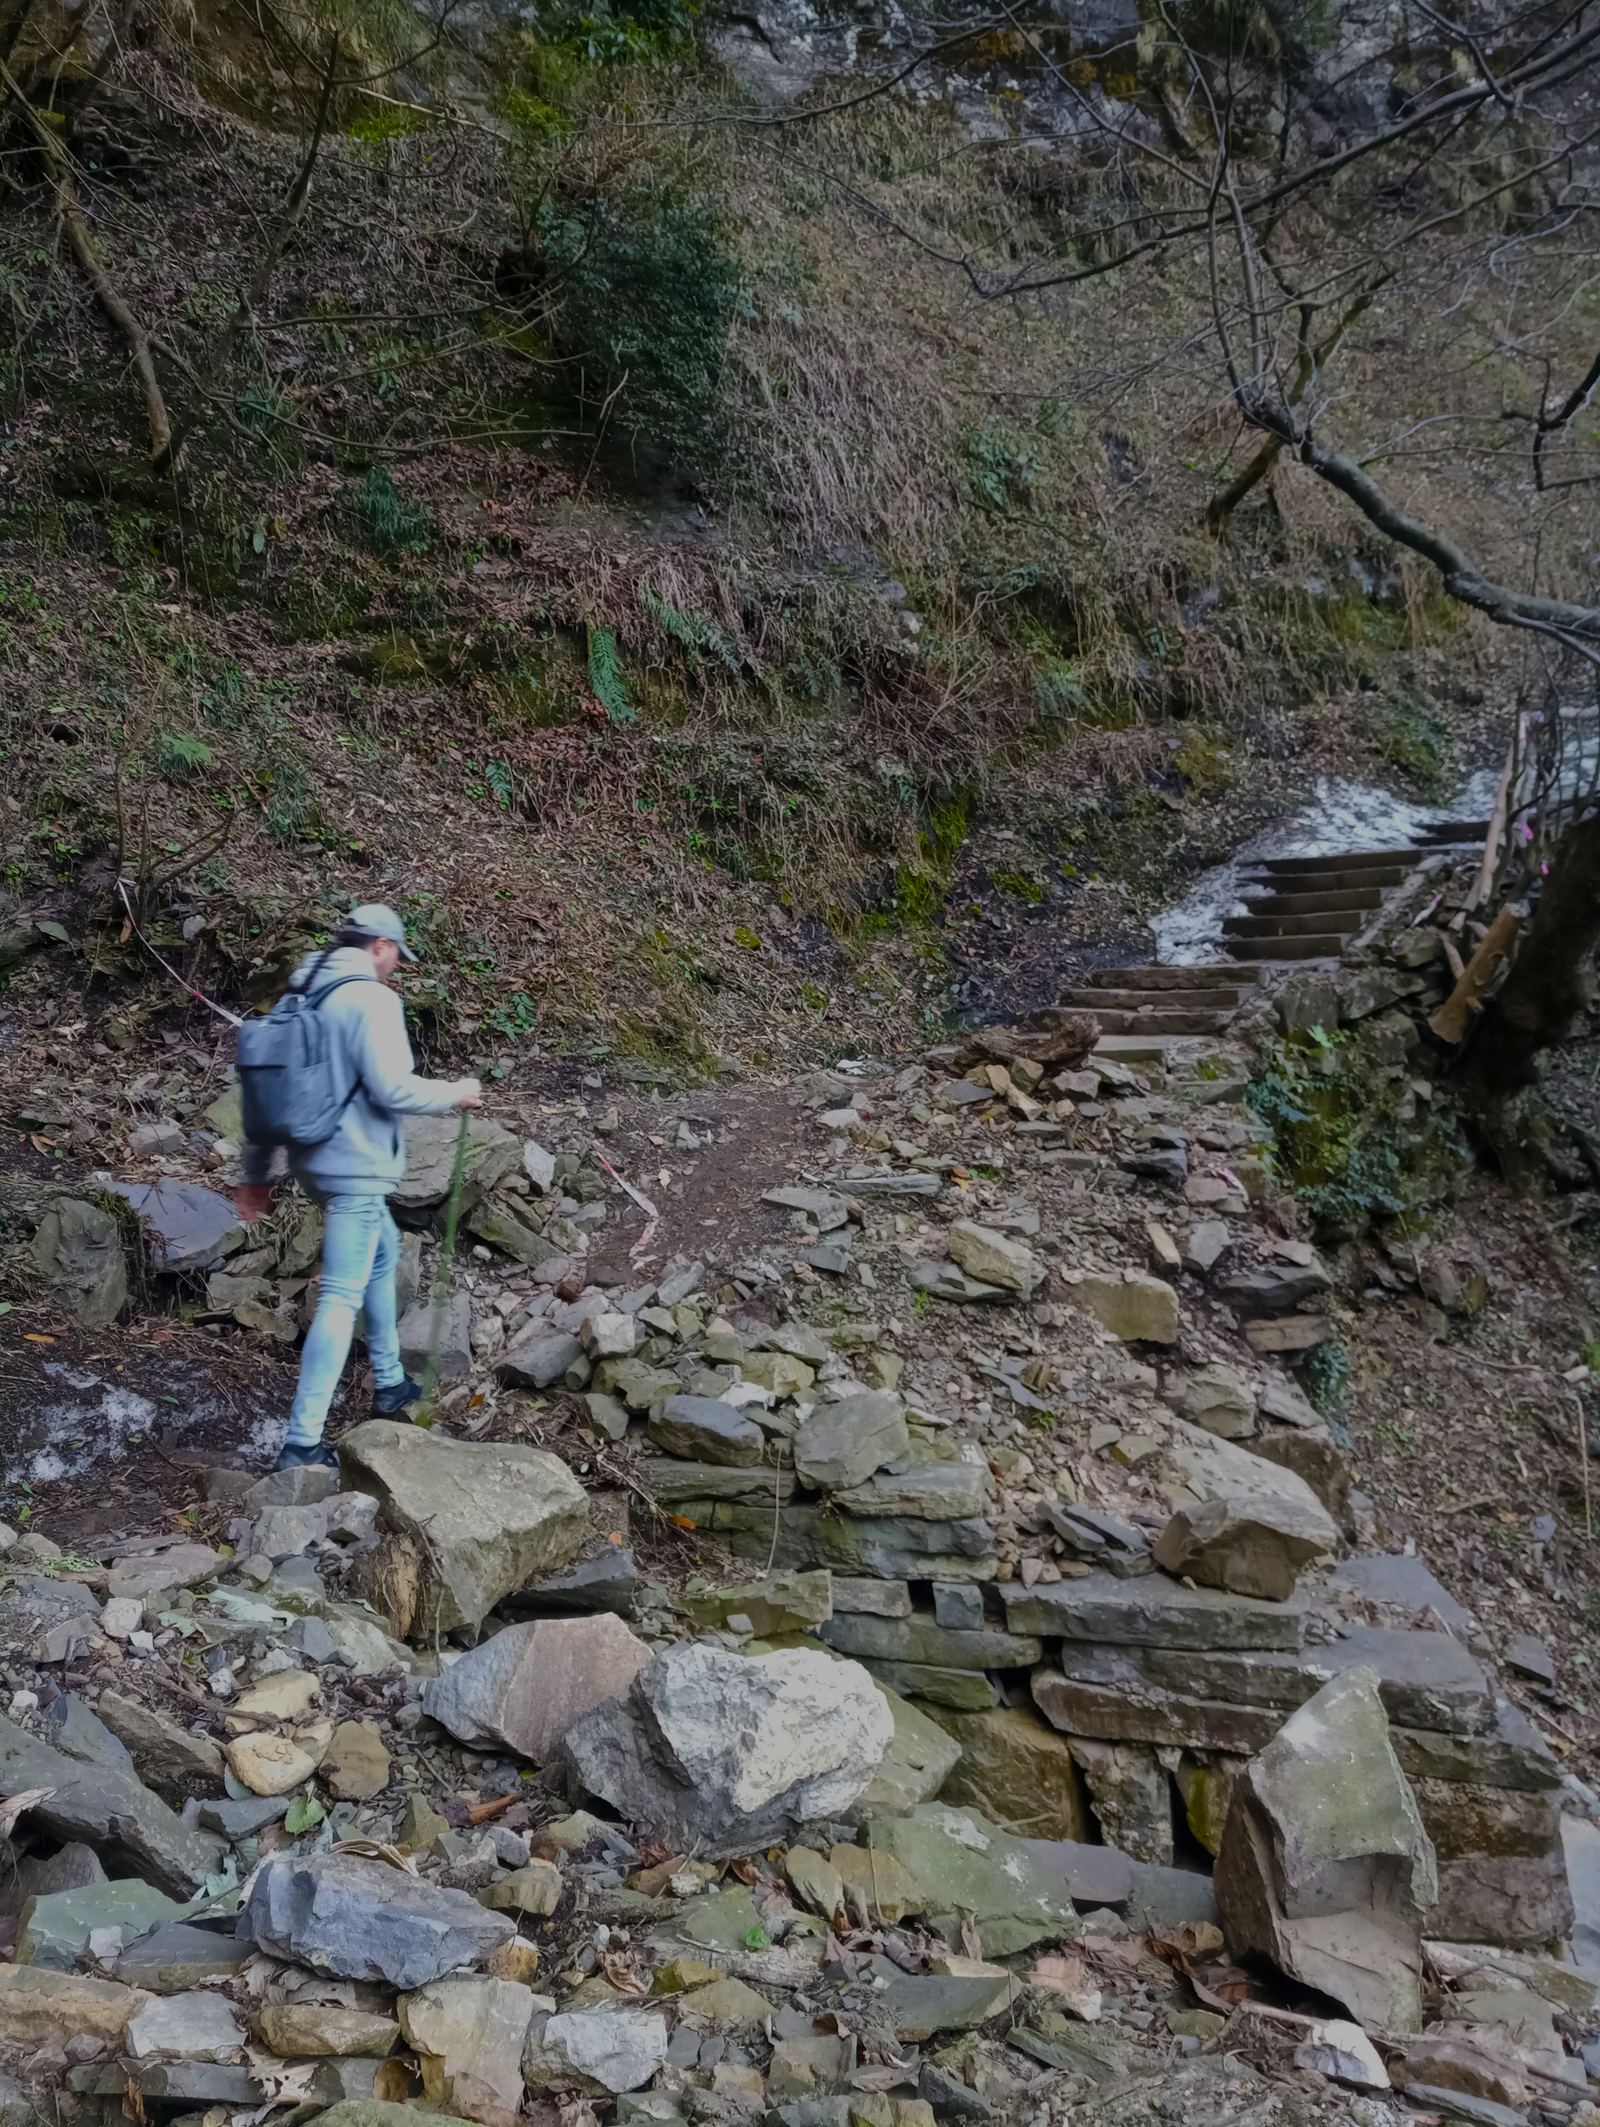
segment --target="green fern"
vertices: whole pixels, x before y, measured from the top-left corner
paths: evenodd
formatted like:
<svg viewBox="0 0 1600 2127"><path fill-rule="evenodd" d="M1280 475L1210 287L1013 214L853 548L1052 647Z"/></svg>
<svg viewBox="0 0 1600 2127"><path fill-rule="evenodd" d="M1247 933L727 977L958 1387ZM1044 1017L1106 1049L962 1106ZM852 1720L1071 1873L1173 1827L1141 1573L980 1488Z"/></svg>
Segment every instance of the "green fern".
<svg viewBox="0 0 1600 2127"><path fill-rule="evenodd" d="M591 689L614 725L623 726L635 720L636 711L628 698L624 677L618 657L615 635L612 630L590 628L588 642L588 676Z"/></svg>
<svg viewBox="0 0 1600 2127"><path fill-rule="evenodd" d="M697 614L686 616L646 586L640 586L638 592L639 604L646 614L671 638L686 649L692 666L702 650L716 656L730 672L736 675L739 668L738 657L731 642L704 616Z"/></svg>

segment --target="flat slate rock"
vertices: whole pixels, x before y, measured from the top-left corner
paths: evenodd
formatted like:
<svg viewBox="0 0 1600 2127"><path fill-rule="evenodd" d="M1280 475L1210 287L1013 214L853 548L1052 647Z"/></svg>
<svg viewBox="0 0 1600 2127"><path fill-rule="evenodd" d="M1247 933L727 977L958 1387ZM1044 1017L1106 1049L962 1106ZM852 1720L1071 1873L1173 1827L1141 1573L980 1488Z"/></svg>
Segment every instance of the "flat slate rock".
<svg viewBox="0 0 1600 2127"><path fill-rule="evenodd" d="M281 1820L286 1814L292 1798L288 1795L263 1797L253 1796L245 1800L205 1799L199 1805L198 1820L203 1829L215 1832L233 1842L254 1836L270 1824Z"/></svg>
<svg viewBox="0 0 1600 2127"><path fill-rule="evenodd" d="M1067 1841L1023 1839L1018 1842L1044 1871L1062 1881L1075 1904L1094 1907L1125 1904L1134 1894L1134 1863L1116 1847Z"/></svg>
<svg viewBox="0 0 1600 2127"><path fill-rule="evenodd" d="M521 1617L543 1615L554 1617L609 1614L625 1619L633 1616L640 1575L632 1549L607 1543L591 1558L584 1559L551 1576L531 1582L502 1603L502 1613Z"/></svg>
<svg viewBox="0 0 1600 2127"><path fill-rule="evenodd" d="M934 1975L915 1976L902 1974L890 1981L882 2002L894 2021L897 2038L912 2042L930 2039L940 2032L973 2029L1004 2011L1020 1988L1011 1978L957 1978Z"/></svg>
<svg viewBox="0 0 1600 2127"><path fill-rule="evenodd" d="M170 1274L211 1268L243 1244L246 1230L235 1213L231 1198L196 1184L170 1180L157 1183L114 1182L107 1192L122 1197L149 1227L151 1260L157 1269Z"/></svg>
<svg viewBox="0 0 1600 2127"><path fill-rule="evenodd" d="M1403 1614L1405 1623L1416 1629L1440 1628L1465 1641L1472 1635L1473 1623L1465 1608L1447 1592L1421 1558L1399 1554L1356 1554L1333 1568L1324 1585L1323 1596L1337 1606L1341 1597L1354 1596Z"/></svg>
<svg viewBox="0 0 1600 2127"><path fill-rule="evenodd" d="M63 1843L78 1840L95 1848L110 1875L142 1878L174 1898L190 1898L221 1865L222 1841L188 1827L129 1770L79 1763L37 1740L9 1721L0 1717L0 1792L12 1794L35 1788L49 1791L32 1813L32 1822Z"/></svg>
<svg viewBox="0 0 1600 2127"><path fill-rule="evenodd" d="M257 1875L239 1921L239 1931L269 1953L336 1977L384 1982L411 1991L464 1967L480 1967L493 1949L515 1937L515 1922L485 1909L470 1893L442 1888L370 1861L331 1853L307 1859L278 1855Z"/></svg>
<svg viewBox="0 0 1600 2127"><path fill-rule="evenodd" d="M255 1953L253 1945L234 1936L191 1924L178 1923L159 1927L124 1949L116 1965L116 1977L124 1983L156 1994L184 1993L209 1978L232 1975Z"/></svg>
<svg viewBox="0 0 1600 2127"><path fill-rule="evenodd" d="M1126 1904L1124 1917L1135 1931L1182 1926L1186 1921L1220 1926L1220 1915L1209 1874L1157 1864L1131 1861L1132 1890Z"/></svg>
<svg viewBox="0 0 1600 2127"><path fill-rule="evenodd" d="M848 1612L828 1620L818 1628L818 1636L839 1653L856 1658L912 1663L979 1672L995 1669L1032 1668L1044 1658L1040 1639L984 1628L973 1630L945 1627L925 1614L896 1619Z"/></svg>
<svg viewBox="0 0 1600 2127"><path fill-rule="evenodd" d="M1101 1569L1080 1578L1026 1589L1018 1582L1000 1582L997 1590L1013 1632L1122 1645L1213 1651L1298 1650L1307 1611L1303 1598L1280 1603L1204 1588L1190 1588L1159 1574L1123 1579Z"/></svg>
<svg viewBox="0 0 1600 2127"><path fill-rule="evenodd" d="M1556 1681L1556 1671L1553 1657L1543 1641L1528 1632L1514 1635L1507 1645L1504 1656L1505 1664L1519 1674L1541 1684L1553 1687Z"/></svg>
<svg viewBox="0 0 1600 2127"><path fill-rule="evenodd" d="M763 1463L766 1440L759 1426L729 1403L697 1395L668 1395L660 1411L649 1419L647 1430L652 1447L696 1462L748 1468Z"/></svg>
<svg viewBox="0 0 1600 2127"><path fill-rule="evenodd" d="M1476 2094L1421 2084L1413 2084L1406 2087L1405 2095L1408 2101L1437 2113L1446 2121L1464 2121L1472 2123L1472 2127L1527 2127L1529 2115L1525 2112Z"/></svg>
<svg viewBox="0 0 1600 2127"><path fill-rule="evenodd" d="M1394 1726L1391 1737L1400 1763L1409 1778L1427 1778L1527 1792L1554 1790L1562 1785L1563 1773L1549 1745L1523 1711L1508 1699L1495 1700L1493 1727L1484 1733L1464 1735Z"/></svg>

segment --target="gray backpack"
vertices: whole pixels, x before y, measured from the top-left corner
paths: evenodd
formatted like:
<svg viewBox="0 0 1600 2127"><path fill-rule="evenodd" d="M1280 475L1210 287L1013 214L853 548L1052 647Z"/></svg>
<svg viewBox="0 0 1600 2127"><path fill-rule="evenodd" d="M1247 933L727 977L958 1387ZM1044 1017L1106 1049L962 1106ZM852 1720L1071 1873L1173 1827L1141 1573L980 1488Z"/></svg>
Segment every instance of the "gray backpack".
<svg viewBox="0 0 1600 2127"><path fill-rule="evenodd" d="M337 1083L332 1048L319 1008L334 991L365 976L341 976L316 990L315 977L328 956L324 955L303 989L286 991L268 1015L245 1021L237 1037L237 1060L245 1140L263 1145L308 1148L326 1142L334 1133L360 1082L356 1077L346 1088Z"/></svg>

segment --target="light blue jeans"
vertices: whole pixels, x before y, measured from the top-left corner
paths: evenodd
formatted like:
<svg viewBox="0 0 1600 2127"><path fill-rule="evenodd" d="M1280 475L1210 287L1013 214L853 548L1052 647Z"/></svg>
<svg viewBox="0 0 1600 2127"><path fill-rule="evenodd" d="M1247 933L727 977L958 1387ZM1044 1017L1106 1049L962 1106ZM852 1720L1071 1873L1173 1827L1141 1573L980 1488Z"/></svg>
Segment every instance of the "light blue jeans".
<svg viewBox="0 0 1600 2127"><path fill-rule="evenodd" d="M377 1387L396 1386L405 1378L398 1345L396 1310L396 1277L401 1241L383 1194L367 1192L325 1196L321 1201L325 1219L320 1296L315 1316L306 1338L287 1437L290 1445L308 1446L321 1441L329 1409L349 1352L357 1313L364 1306L368 1351Z"/></svg>

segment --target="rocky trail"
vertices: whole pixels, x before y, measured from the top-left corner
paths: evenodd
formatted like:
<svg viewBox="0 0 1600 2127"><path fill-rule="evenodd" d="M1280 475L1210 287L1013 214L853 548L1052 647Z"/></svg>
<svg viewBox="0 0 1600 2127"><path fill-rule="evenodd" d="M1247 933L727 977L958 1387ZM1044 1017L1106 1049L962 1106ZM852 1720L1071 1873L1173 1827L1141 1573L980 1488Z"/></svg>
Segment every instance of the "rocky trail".
<svg viewBox="0 0 1600 2127"><path fill-rule="evenodd" d="M1538 1211L1485 1182L1451 1185L1416 1224L1338 1210L1361 1117L1380 1109L1422 1166L1441 1142L1421 1031L1452 999L1475 853L1444 831L1409 848L1264 863L1260 908L1223 928L1232 964L1107 969L1024 1029L980 1028L918 1056L865 1056L779 1084L554 1065L501 1086L469 1135L463 1238L431 1427L372 1417L358 1363L335 1413L341 1467L262 1476L283 1435L299 1332L315 1303L318 1215L293 1195L247 1232L226 1197L238 1126L223 1048L185 1047L119 1090L112 1058L67 1075L38 1046L7 1098L24 1156L5 1201L28 1220L35 1285L0 1321L8 1491L0 1617L5 2119L405 2127L408 2106L453 2119L925 2127L934 2120L1593 2123L1600 2070L1600 1870L1587 1491L1588 1297ZM406 1358L424 1358L456 1125L415 1124L403 1191Z"/></svg>

